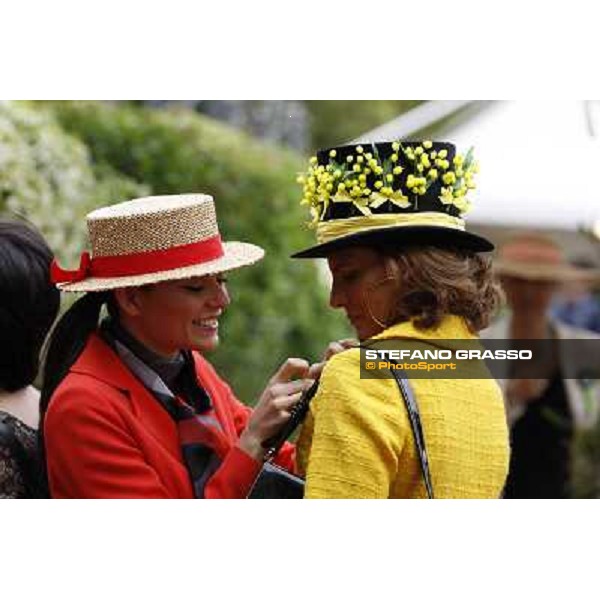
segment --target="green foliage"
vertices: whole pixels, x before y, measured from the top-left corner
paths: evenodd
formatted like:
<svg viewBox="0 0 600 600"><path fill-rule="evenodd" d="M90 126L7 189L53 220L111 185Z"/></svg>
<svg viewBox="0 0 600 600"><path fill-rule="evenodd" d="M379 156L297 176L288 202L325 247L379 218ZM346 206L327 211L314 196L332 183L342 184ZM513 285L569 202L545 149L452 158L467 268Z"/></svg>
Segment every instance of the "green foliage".
<svg viewBox="0 0 600 600"><path fill-rule="evenodd" d="M600 421L593 428L576 432L573 446L572 483L572 497L577 498L600 498Z"/></svg>
<svg viewBox="0 0 600 600"><path fill-rule="evenodd" d="M147 188L109 169L100 169L93 165L85 145L64 132L51 116L44 111L23 103L5 102L0 104L0 216L26 219L40 229L59 258L68 263L74 263L85 243L85 225L83 217L92 207L108 202L112 199L146 193Z"/></svg>
<svg viewBox="0 0 600 600"><path fill-rule="evenodd" d="M396 117L421 103L417 100L332 100L320 101L307 101L310 122L312 146L313 150L335 146L348 142L362 134Z"/></svg>
<svg viewBox="0 0 600 600"><path fill-rule="evenodd" d="M289 255L313 242L313 234L301 226L308 216L299 204L300 191L295 181L296 173L304 167L304 159L290 151L258 142L246 135L188 110L155 110L126 105L75 102L67 103L43 103L56 117L65 129L86 144L98 169L108 169L148 187L153 194L206 192L215 198L221 233L225 240L249 241L265 247L267 254L262 263L230 274L230 282L233 304L225 313L222 323L222 344L210 359L232 384L240 399L251 403L256 400L268 377L286 356L300 356L314 361L319 357L328 341L348 334L340 316L327 308L327 292L312 261L291 261ZM127 196L113 196L112 201L125 200Z"/></svg>

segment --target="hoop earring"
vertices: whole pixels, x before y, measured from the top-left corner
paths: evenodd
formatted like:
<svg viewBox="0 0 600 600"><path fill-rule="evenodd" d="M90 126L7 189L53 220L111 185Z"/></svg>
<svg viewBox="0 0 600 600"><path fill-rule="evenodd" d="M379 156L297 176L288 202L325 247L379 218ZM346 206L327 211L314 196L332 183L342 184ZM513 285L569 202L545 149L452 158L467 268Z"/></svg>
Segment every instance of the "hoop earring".
<svg viewBox="0 0 600 600"><path fill-rule="evenodd" d="M368 287L363 293L363 303L366 308L369 315L372 320L383 329L387 329L390 325L384 322L383 322L376 317L373 312L370 306L369 300L366 295L373 289L378 286L383 284L388 281L396 281L396 276L389 274L382 279L375 282Z"/></svg>

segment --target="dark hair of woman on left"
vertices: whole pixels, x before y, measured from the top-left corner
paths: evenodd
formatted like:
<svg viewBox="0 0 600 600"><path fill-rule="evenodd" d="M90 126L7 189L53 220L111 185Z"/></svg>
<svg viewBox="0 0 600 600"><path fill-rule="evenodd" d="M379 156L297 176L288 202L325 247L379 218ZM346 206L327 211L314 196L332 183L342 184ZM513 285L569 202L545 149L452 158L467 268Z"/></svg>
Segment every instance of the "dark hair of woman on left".
<svg viewBox="0 0 600 600"><path fill-rule="evenodd" d="M50 280L49 270L53 256L42 236L32 227L21 222L0 219L0 330L1 334L0 353L0 498L22 498L35 497L39 495L36 443L39 414L39 392L33 385L38 372L39 358L44 341L58 313L60 301L59 292Z"/></svg>

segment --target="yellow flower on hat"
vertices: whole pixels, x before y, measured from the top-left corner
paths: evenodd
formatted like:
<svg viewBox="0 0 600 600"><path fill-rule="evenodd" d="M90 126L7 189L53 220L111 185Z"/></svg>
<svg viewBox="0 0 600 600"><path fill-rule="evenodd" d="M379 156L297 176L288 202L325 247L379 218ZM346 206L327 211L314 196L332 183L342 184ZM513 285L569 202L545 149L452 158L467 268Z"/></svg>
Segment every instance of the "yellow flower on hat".
<svg viewBox="0 0 600 600"><path fill-rule="evenodd" d="M439 199L445 205L454 203L454 196L452 192L452 188L450 187L443 187L440 194Z"/></svg>
<svg viewBox="0 0 600 600"><path fill-rule="evenodd" d="M344 187L344 189L340 191L339 188L337 193L332 197L332 201L335 203L346 202L352 202L353 200L351 196L346 192Z"/></svg>
<svg viewBox="0 0 600 600"><path fill-rule="evenodd" d="M454 204L457 207L461 214L463 214L469 210L471 206L471 203L463 196L460 197L455 199Z"/></svg>
<svg viewBox="0 0 600 600"><path fill-rule="evenodd" d="M442 177L442 181L447 185L451 185L455 183L456 181L456 176L454 172L446 172Z"/></svg>
<svg viewBox="0 0 600 600"><path fill-rule="evenodd" d="M460 214L471 206L466 197L475 186L473 179L478 167L470 149L465 155L457 154L449 161L447 148L434 152L432 141L426 140L419 145L404 146L398 141L391 143L393 153L382 159L376 151L366 153L361 145L354 147L355 154L340 159L343 164L335 162L340 150L328 150L329 164L319 166L317 157L310 157L307 173L298 175L297 181L303 188L301 203L316 209L310 213L318 219L325 218L330 202L351 202L362 215L370 214L371 210L377 209L387 202L403 209L411 206L410 196L424 196L437 179L442 179L444 185L439 193L438 200L445 206L455 206ZM407 170L406 180L398 177Z"/></svg>

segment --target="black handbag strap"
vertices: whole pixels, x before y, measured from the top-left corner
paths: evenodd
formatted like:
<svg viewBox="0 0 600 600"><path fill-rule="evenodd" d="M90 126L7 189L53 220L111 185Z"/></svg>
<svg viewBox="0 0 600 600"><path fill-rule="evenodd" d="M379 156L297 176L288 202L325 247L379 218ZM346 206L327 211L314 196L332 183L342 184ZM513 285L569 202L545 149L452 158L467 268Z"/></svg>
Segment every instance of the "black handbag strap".
<svg viewBox="0 0 600 600"><path fill-rule="evenodd" d="M409 382L402 369L390 369L393 376L397 383L407 411L413 435L419 458L420 465L428 496L429 499L434 499L434 493L430 475L429 464L425 441L417 402Z"/></svg>

